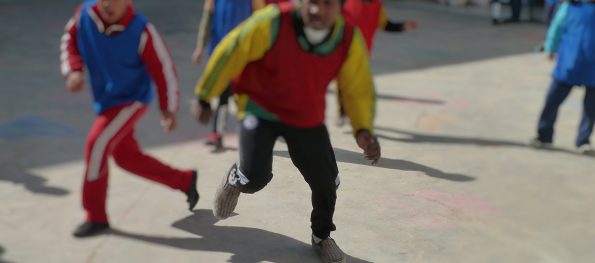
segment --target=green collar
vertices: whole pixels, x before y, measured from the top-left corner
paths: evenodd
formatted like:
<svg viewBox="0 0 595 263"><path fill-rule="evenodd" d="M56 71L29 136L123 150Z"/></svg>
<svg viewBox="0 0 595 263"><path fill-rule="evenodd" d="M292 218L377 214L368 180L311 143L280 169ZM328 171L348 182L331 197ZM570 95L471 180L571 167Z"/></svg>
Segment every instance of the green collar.
<svg viewBox="0 0 595 263"><path fill-rule="evenodd" d="M309 42L306 37L303 29L304 25L303 20L299 11L299 6L296 6L296 9L293 10L293 22L295 33L297 34L297 38L300 45L305 51L318 55L322 56L327 55L331 53L337 48L341 41L343 37L345 24L344 18L341 16L338 17L336 23L335 23L331 32L321 43L314 45Z"/></svg>

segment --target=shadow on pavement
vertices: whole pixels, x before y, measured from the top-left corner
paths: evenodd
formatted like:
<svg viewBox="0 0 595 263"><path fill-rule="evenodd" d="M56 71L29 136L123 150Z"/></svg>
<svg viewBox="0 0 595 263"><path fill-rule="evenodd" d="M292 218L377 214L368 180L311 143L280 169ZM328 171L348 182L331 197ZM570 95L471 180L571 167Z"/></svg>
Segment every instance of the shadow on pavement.
<svg viewBox="0 0 595 263"><path fill-rule="evenodd" d="M10 262L5 260L2 258L5 252L5 250L1 245L0 248L0 263L10 263Z"/></svg>
<svg viewBox="0 0 595 263"><path fill-rule="evenodd" d="M390 100L403 102L412 103L422 104L437 105L442 105L446 104L446 102L442 100L429 99L403 96L399 96L383 94L378 94L377 93L376 98L380 100Z"/></svg>
<svg viewBox="0 0 595 263"><path fill-rule="evenodd" d="M444 136L428 135L398 129L379 126L380 127L375 127L375 131L389 132L403 135L407 135L404 137L394 137L382 134L377 134L378 137L384 139L401 142L412 143L425 143L448 144L461 144L465 145L490 146L504 146L523 147L527 147L527 145L522 143L502 140L487 139Z"/></svg>
<svg viewBox="0 0 595 263"><path fill-rule="evenodd" d="M188 250L197 250L217 252L231 253L232 255L228 262L237 263L255 263L264 261L277 262L319 262L318 257L310 245L290 237L264 230L246 227L218 226L214 224L218 221L213 215L211 210L202 209L194 211L194 214L173 223L172 226L198 236L182 238L153 236L126 232L115 229L110 234L144 242ZM368 261L347 256L348 262L354 262L367 263Z"/></svg>
<svg viewBox="0 0 595 263"><path fill-rule="evenodd" d="M431 177L458 182L464 182L473 181L476 179L470 176L452 173L446 173L438 169L434 168L410 161L390 158L382 157L379 163L373 167L378 167L388 169L406 171L414 171L421 172ZM349 163L361 165L372 166L370 162L364 158L362 153L338 148L334 148L335 156L338 162ZM273 155L281 157L289 158L289 153L286 151L275 151Z"/></svg>
<svg viewBox="0 0 595 263"><path fill-rule="evenodd" d="M8 169L8 171L3 171L0 177L0 182L5 181L10 182L16 185L21 185L27 190L33 193L38 194L42 194L56 196L63 196L69 194L69 191L63 188L47 185L47 179L39 176L28 173L23 170L19 171L11 172L12 169Z"/></svg>
<svg viewBox="0 0 595 263"><path fill-rule="evenodd" d="M512 141L493 139L472 138L448 136L428 135L394 128L382 127L375 127L375 131L390 132L402 135L406 135L406 137L395 137L382 134L377 134L378 137L387 140L408 143L424 143L447 144L451 144L472 145L484 147L500 147L504 146L509 147L514 147L527 148L541 151L545 151L555 153L561 153L588 158L593 158L593 156L585 155L578 152L566 149L553 147L549 148L536 148L531 146L526 143L523 143ZM350 134L352 132L345 132Z"/></svg>

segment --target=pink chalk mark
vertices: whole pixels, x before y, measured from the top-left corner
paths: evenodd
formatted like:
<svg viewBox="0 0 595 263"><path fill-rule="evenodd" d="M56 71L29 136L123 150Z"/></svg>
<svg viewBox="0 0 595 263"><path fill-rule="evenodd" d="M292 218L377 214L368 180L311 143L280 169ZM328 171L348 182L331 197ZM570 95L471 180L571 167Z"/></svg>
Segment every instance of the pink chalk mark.
<svg viewBox="0 0 595 263"><path fill-rule="evenodd" d="M465 109L469 108L470 103L466 100L462 99L453 99L448 102L448 103L451 107L459 109Z"/></svg>
<svg viewBox="0 0 595 263"><path fill-rule="evenodd" d="M492 204L479 198L469 195L458 193L451 193L435 191L417 191L406 193L396 193L394 203L396 209L399 217L416 226L435 228L446 228L453 227L462 222L489 218L495 216L499 210Z"/></svg>

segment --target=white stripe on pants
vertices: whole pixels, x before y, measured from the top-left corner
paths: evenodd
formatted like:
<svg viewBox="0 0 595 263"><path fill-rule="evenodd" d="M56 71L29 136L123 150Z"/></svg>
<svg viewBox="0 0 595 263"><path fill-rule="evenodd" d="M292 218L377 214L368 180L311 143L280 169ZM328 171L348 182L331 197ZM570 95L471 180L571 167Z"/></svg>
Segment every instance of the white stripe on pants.
<svg viewBox="0 0 595 263"><path fill-rule="evenodd" d="M87 179L88 182L94 181L99 178L102 161L106 153L106 149L108 145L111 140L121 129L134 115L142 106L142 103L136 102L122 109L118 114L108 125L98 137L95 141L92 147L89 164Z"/></svg>

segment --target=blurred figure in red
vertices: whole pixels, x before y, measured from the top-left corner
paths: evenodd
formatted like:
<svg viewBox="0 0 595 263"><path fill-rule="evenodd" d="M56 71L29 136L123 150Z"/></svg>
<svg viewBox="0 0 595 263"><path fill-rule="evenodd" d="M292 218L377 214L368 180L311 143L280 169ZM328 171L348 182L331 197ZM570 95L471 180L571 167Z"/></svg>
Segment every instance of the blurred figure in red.
<svg viewBox="0 0 595 263"><path fill-rule="evenodd" d="M414 21L394 22L389 20L385 9L381 0L345 0L343 7L343 15L348 22L359 27L366 42L368 50L371 54L374 42L374 38L378 29L380 29L386 32L401 32L413 30L417 28L417 23ZM339 114L336 123L339 127L345 124L347 117L343 105L341 105L339 99Z"/></svg>

